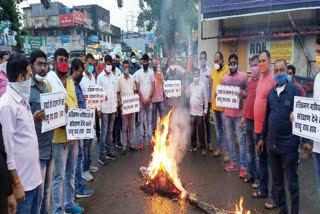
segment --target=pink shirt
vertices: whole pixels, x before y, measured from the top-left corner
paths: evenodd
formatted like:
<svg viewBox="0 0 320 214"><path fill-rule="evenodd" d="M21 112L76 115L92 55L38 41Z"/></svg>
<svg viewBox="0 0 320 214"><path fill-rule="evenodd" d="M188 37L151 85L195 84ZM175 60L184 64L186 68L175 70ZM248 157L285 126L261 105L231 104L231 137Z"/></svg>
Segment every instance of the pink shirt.
<svg viewBox="0 0 320 214"><path fill-rule="evenodd" d="M240 71L237 71L236 73L232 75L229 73L226 74L223 79L222 83L223 85L234 86L240 87L240 91L243 92L247 87L248 82L247 77L245 73ZM240 117L243 115L243 111L242 108L243 102L240 101L240 109L224 108L224 112L225 116L234 117Z"/></svg>
<svg viewBox="0 0 320 214"><path fill-rule="evenodd" d="M6 73L1 70L0 71L0 97L6 92L6 88L7 88L8 81Z"/></svg>
<svg viewBox="0 0 320 214"><path fill-rule="evenodd" d="M271 90L276 84L276 83L273 79L273 71L269 71L271 72L266 76L261 75L258 84L256 91L256 96L254 104L254 131L259 134L262 132L264 119L265 118L267 99L269 94Z"/></svg>
<svg viewBox="0 0 320 214"><path fill-rule="evenodd" d="M250 78L248 82L247 92L247 96L245 104L244 115L246 119L254 120L254 105L256 94L256 90L258 83L258 79L256 79Z"/></svg>
<svg viewBox="0 0 320 214"><path fill-rule="evenodd" d="M155 86L152 98L152 102L154 103L158 102L162 102L165 99L163 98L164 96L163 81L163 77L162 73L156 73L155 76Z"/></svg>
<svg viewBox="0 0 320 214"><path fill-rule="evenodd" d="M21 182L25 191L30 191L39 186L42 182L42 178L40 168L39 155L38 142L33 117L29 103L25 101L23 97L12 88L9 85L5 94L0 99L0 122L2 125L4 144L7 156L7 161L8 169L12 170L16 169Z"/></svg>

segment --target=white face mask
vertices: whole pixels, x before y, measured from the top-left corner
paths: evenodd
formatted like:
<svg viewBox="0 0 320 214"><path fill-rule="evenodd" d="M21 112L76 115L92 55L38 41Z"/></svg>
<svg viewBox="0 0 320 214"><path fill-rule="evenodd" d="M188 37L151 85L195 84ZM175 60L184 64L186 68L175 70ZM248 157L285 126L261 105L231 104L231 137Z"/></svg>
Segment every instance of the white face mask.
<svg viewBox="0 0 320 214"><path fill-rule="evenodd" d="M132 58L131 61L132 63L136 63L136 59L134 58Z"/></svg>
<svg viewBox="0 0 320 214"><path fill-rule="evenodd" d="M206 60L201 60L201 64L202 66L206 66Z"/></svg>
<svg viewBox="0 0 320 214"><path fill-rule="evenodd" d="M219 70L220 69L220 65L216 63L215 62L214 66L216 70Z"/></svg>
<svg viewBox="0 0 320 214"><path fill-rule="evenodd" d="M43 82L46 78L46 76L41 76L37 74L36 73L35 78L38 82Z"/></svg>
<svg viewBox="0 0 320 214"><path fill-rule="evenodd" d="M200 78L198 77L194 77L193 79L194 83L199 83Z"/></svg>
<svg viewBox="0 0 320 214"><path fill-rule="evenodd" d="M9 85L24 98L26 102L29 102L30 93L31 89L31 78L28 80L27 80L20 82L9 82Z"/></svg>
<svg viewBox="0 0 320 214"><path fill-rule="evenodd" d="M105 69L107 73L110 73L112 69L112 65L106 65L106 68Z"/></svg>
<svg viewBox="0 0 320 214"><path fill-rule="evenodd" d="M7 73L7 68L6 70L7 62L3 62L5 63L0 64L0 70L1 70L5 73Z"/></svg>

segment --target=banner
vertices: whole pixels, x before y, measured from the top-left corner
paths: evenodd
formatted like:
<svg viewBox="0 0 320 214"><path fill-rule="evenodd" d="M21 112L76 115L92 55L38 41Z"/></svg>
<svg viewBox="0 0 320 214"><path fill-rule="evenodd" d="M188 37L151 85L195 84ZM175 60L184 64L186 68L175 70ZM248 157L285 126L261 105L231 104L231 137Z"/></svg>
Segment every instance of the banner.
<svg viewBox="0 0 320 214"><path fill-rule="evenodd" d="M42 128L41 132L43 133L54 129L65 125L66 124L65 105L65 101L66 97L65 93L61 92L57 93L44 93L40 94L40 101L41 109L45 110L45 118L42 122Z"/></svg>
<svg viewBox="0 0 320 214"><path fill-rule="evenodd" d="M73 18L73 14L69 13L67 14L63 14L59 15L59 23L61 27L73 26L74 25Z"/></svg>
<svg viewBox="0 0 320 214"><path fill-rule="evenodd" d="M139 95L137 94L133 94L135 95L127 96L122 97L122 114L124 115L133 113L141 111L140 110L140 106Z"/></svg>
<svg viewBox="0 0 320 214"><path fill-rule="evenodd" d="M320 141L320 100L316 100L311 98L301 97L296 97L298 96L294 97L294 111L293 109L294 117L294 121L292 125L293 134L299 136L316 141Z"/></svg>
<svg viewBox="0 0 320 214"><path fill-rule="evenodd" d="M268 14L276 12L297 10L314 9L320 7L320 1L318 0L271 0L210 0L201 0L201 12L203 16L203 19L209 19L214 20L235 17L262 14Z"/></svg>
<svg viewBox="0 0 320 214"><path fill-rule="evenodd" d="M67 138L68 140L89 139L93 139L94 137L94 132L95 114L95 110L85 109L69 109L67 116L67 126L66 124L67 132Z"/></svg>
<svg viewBox="0 0 320 214"><path fill-rule="evenodd" d="M74 23L83 25L84 23L84 13L83 13L79 11L75 10L73 11Z"/></svg>
<svg viewBox="0 0 320 214"><path fill-rule="evenodd" d="M287 61L287 63L291 63L290 64L293 62L293 40L291 39L287 39L289 40L274 40L270 41L270 48L271 60L273 64L277 59L283 59Z"/></svg>
<svg viewBox="0 0 320 214"><path fill-rule="evenodd" d="M87 90L87 94L86 94L88 97L86 101L87 108L92 109L96 109L96 108L101 106L105 101L105 96L106 96L102 87L94 86L89 86Z"/></svg>
<svg viewBox="0 0 320 214"><path fill-rule="evenodd" d="M175 97L181 97L181 81L179 80L168 80L164 82L164 90L167 98L168 96L168 98Z"/></svg>
<svg viewBox="0 0 320 214"><path fill-rule="evenodd" d="M240 92L240 87L232 86L218 85L217 88L216 105L220 107L231 108L235 109L239 109L240 106L239 105L240 101L238 97L238 95Z"/></svg>
<svg viewBox="0 0 320 214"><path fill-rule="evenodd" d="M47 53L46 48L47 42L45 37L35 37L25 36L23 37L24 47L24 51L26 55L30 55L32 51L37 50L41 50L46 53Z"/></svg>

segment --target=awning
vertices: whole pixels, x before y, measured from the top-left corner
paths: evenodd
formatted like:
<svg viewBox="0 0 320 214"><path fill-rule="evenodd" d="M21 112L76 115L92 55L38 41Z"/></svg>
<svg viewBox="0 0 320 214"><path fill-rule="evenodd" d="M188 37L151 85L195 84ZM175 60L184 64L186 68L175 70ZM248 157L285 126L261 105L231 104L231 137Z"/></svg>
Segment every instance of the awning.
<svg viewBox="0 0 320 214"><path fill-rule="evenodd" d="M320 8L320 0L258 0L201 0L201 6L202 20L216 20L236 17L257 15L275 13L280 12L284 12L300 10L315 9Z"/></svg>

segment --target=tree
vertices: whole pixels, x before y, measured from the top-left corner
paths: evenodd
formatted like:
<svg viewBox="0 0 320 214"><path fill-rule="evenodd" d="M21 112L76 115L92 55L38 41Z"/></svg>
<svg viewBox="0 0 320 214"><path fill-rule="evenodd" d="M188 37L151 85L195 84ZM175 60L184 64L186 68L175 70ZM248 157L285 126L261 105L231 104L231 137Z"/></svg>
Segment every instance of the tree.
<svg viewBox="0 0 320 214"><path fill-rule="evenodd" d="M167 56L174 55L175 52L176 40L179 40L179 43L189 41L190 39L192 29L196 29L198 22L197 14L197 10L195 6L195 1L191 0L139 0L139 6L141 10L138 19L137 26L142 28L146 27L146 31L150 31L154 30L158 38L157 42L162 44L163 46L164 55Z"/></svg>

